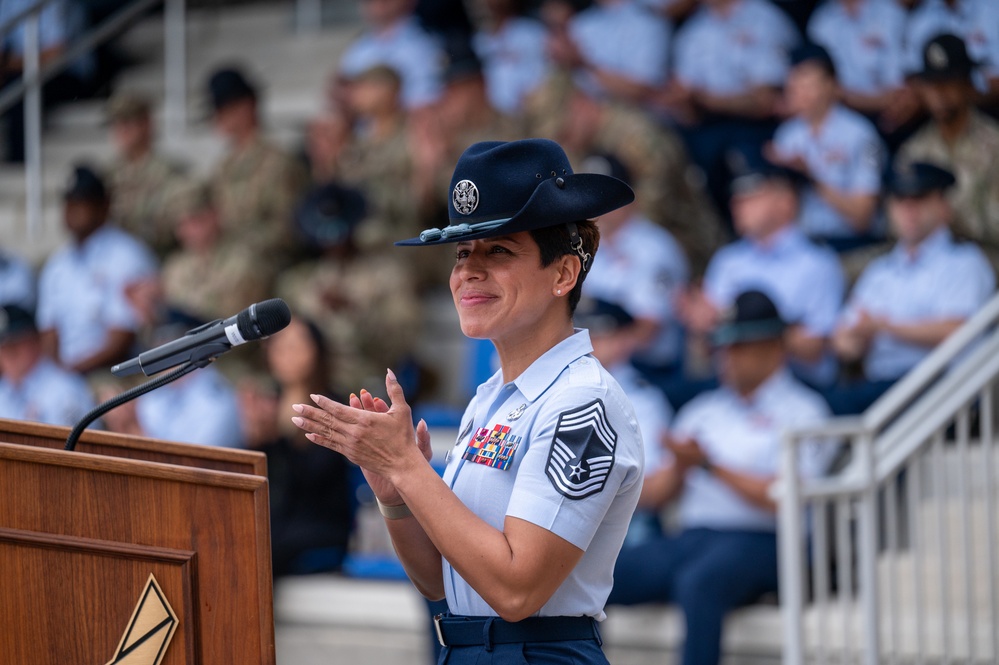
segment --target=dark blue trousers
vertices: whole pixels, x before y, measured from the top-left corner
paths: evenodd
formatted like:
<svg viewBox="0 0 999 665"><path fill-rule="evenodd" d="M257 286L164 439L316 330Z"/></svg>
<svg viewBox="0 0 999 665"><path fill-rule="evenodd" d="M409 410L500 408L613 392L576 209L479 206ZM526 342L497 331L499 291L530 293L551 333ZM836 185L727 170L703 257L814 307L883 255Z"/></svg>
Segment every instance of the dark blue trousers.
<svg viewBox="0 0 999 665"><path fill-rule="evenodd" d="M767 532L725 531L698 528L686 530L676 535L665 535L634 547L623 549L616 563L613 588L607 604L631 605L652 602L665 602L679 605L686 619L686 635L682 653L682 665L715 665L720 661L722 628L725 615L731 610L753 602L766 593L776 591L778 578L776 534Z"/></svg>
<svg viewBox="0 0 999 665"><path fill-rule="evenodd" d="M609 665L597 640L570 640L572 641L519 643L511 644L497 644L488 649L482 646L444 647L440 656L439 665Z"/></svg>

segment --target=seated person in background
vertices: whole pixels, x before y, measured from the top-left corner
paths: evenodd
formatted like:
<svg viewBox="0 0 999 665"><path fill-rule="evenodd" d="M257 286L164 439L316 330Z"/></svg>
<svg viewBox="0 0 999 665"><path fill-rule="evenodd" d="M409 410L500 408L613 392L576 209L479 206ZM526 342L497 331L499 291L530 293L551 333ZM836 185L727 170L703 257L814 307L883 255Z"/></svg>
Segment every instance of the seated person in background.
<svg viewBox="0 0 999 665"><path fill-rule="evenodd" d="M54 425L71 426L95 406L91 392L85 380L77 374L61 368L44 355L40 337L32 313L17 305L0 306L0 418L31 421Z"/></svg>
<svg viewBox="0 0 999 665"><path fill-rule="evenodd" d="M379 65L387 66L398 72L402 83L402 99L406 110L418 113L425 110L440 97L442 84L441 77L442 52L440 46L420 25L414 14L415 0L364 0L361 4L362 16L367 27L363 34L350 44L340 60L334 94L335 99L343 99L351 84L361 73Z"/></svg>
<svg viewBox="0 0 999 665"><path fill-rule="evenodd" d="M282 149L268 140L264 135L259 115L257 90L239 69L225 68L215 71L209 78L207 89L213 111L213 121L216 132L227 142L227 152L211 176L212 197L218 211L226 239L278 266L297 251L292 241L292 210L307 182L305 168Z"/></svg>
<svg viewBox="0 0 999 665"><path fill-rule="evenodd" d="M921 58L930 41L943 34L952 34L958 36L966 43L972 60L980 64L980 68L974 72L973 79L981 101L992 104L999 100L999 6L992 0L923 0L911 12L905 27L905 46L904 65L908 74L920 71Z"/></svg>
<svg viewBox="0 0 999 665"><path fill-rule="evenodd" d="M213 364L195 371L177 380L110 411L103 418L108 430L133 435L192 444L229 447L243 447L244 438L238 401L234 388ZM168 323L158 326L152 341L157 345L179 338L190 328L190 322L180 323ZM98 397L103 401L118 393L121 387L117 382L99 380Z"/></svg>
<svg viewBox="0 0 999 665"><path fill-rule="evenodd" d="M110 200L102 178L89 166L76 166L69 187L64 194L64 223L71 237L70 243L52 254L46 262L40 275L37 320L46 353L66 368L83 373L109 366L128 357L139 324L138 314L128 300L126 290L131 285L155 276L158 269L156 260L149 248L126 232L108 223Z"/></svg>
<svg viewBox="0 0 999 665"><path fill-rule="evenodd" d="M800 221L803 231L811 238L824 241L836 251L845 251L876 241L881 235L876 227L880 188L885 162L885 149L876 130L867 119L837 103L837 80L835 66L827 51L820 45L806 44L791 51L792 65L785 90L785 102L790 118L779 126L767 152L772 159L804 174L809 181L801 189Z"/></svg>
<svg viewBox="0 0 999 665"><path fill-rule="evenodd" d="M645 379L633 364L614 353L612 339L635 325L636 320L624 307L615 302L588 297L584 294L573 315L575 327L588 329L594 348L593 355L618 382L633 405L644 444L645 463L644 472L646 477L659 473L666 461L660 442L667 432L673 416L673 409L663 392ZM625 546L637 544L663 532L657 508L644 509L639 507L633 516L625 542Z"/></svg>
<svg viewBox="0 0 999 665"><path fill-rule="evenodd" d="M783 12L765 0L701 0L701 7L676 33L672 77L663 91L657 96L656 103L667 115L680 124L693 162L703 170L711 197L720 213L726 214L729 174L726 169L725 155L732 147L746 144L758 146L770 138L775 127L781 87L787 75L787 54L801 39L797 29Z"/></svg>
<svg viewBox="0 0 999 665"><path fill-rule="evenodd" d="M893 170L888 183L888 213L892 230L898 241L892 252L872 262L861 275L850 295L832 340L834 349L847 362L863 360L864 382L832 390L827 397L835 413L860 413L894 382L924 359L933 348L959 327L989 300L995 289L995 276L981 250L971 243L955 243L948 226L955 218L945 192L956 183L953 173L933 164L918 162Z"/></svg>
<svg viewBox="0 0 999 665"><path fill-rule="evenodd" d="M880 131L891 134L913 119L919 108L918 100L910 87L906 85L903 69L903 36L907 13L897 2L877 0L825 0L813 13L807 24L807 38L827 49L834 63L840 87L840 98L844 105L863 114L876 123Z"/></svg>
<svg viewBox="0 0 999 665"><path fill-rule="evenodd" d="M273 276L270 266L244 251L239 245L223 242L220 219L209 187L191 182L175 204L177 218L174 231L180 247L164 260L161 280L165 305L170 309L181 312L190 318L206 321L228 317L249 306L268 297Z"/></svg>
<svg viewBox="0 0 999 665"><path fill-rule="evenodd" d="M675 132L652 121L646 113L628 105L598 101L575 89L569 81L563 80L544 85L528 98L525 120L526 134L553 139L563 145L573 163L580 163L587 155L599 153L613 154L625 164L633 178L633 184L642 213L652 221L665 227L681 245L695 275L701 274L709 258L723 241L722 225L714 208L703 190L698 169L692 165L682 141Z"/></svg>
<svg viewBox="0 0 999 665"><path fill-rule="evenodd" d="M574 15L563 25L553 25L549 27L548 52L554 64L571 73L576 86L586 94L598 98L611 97L621 101L641 104L647 101L654 91L665 83L671 34L670 25L659 15L631 0L596 0L593 5ZM548 2L562 2L566 0L548 0Z"/></svg>
<svg viewBox="0 0 999 665"><path fill-rule="evenodd" d="M39 64L43 69L65 53L76 36L82 35L85 25L84 3L72 0L54 0L44 5L38 15ZM97 85L97 66L93 52L86 52L48 79L42 87L41 95L43 111L57 104L90 96ZM26 21L23 19L0 37L0 90L23 79ZM6 161L14 163L23 163L25 155L24 98L22 97L3 112ZM0 25L4 25L36 3L32 0L3 0L0 4Z"/></svg>
<svg viewBox="0 0 999 665"><path fill-rule="evenodd" d="M583 296L613 302L626 309L633 319L629 325L619 325L611 332L593 341L595 352L607 368L620 362L634 362L643 370L662 378L672 374L679 368L683 353L681 327L676 315L675 304L678 294L688 286L689 266L680 246L668 231L650 221L641 214L635 202L604 215L596 220L601 236L600 251L594 260L589 279L584 283ZM631 185L632 179L627 167L612 154L591 155L581 163L579 171L609 175Z"/></svg>
<svg viewBox="0 0 999 665"><path fill-rule="evenodd" d="M291 405L309 399L312 393L335 397L328 388L330 358L322 334L314 323L294 316L288 326L264 342L269 376L268 382L246 381L240 384L239 395L247 447L267 454L271 525L272 564L274 577L339 570L346 552L353 523L353 498L350 492L350 464L341 454L310 443L290 421Z"/></svg>
<svg viewBox="0 0 999 665"><path fill-rule="evenodd" d="M26 310L33 311L36 303L37 293L37 286L34 271L29 263L19 256L0 247L0 305L11 304L18 305Z"/></svg>
<svg viewBox="0 0 999 665"><path fill-rule="evenodd" d="M925 50L922 69L915 78L914 85L930 114L931 120L899 148L896 161L902 165L917 161L931 162L944 167L955 173L957 184L947 194L957 213L952 230L957 237L975 241L984 249L995 267L999 267L999 159L999 123L974 107L975 92L971 80L976 65L970 58L962 40L953 35L941 35L930 41Z"/></svg>
<svg viewBox="0 0 999 665"><path fill-rule="evenodd" d="M112 201L111 217L114 222L149 245L161 259L176 245L173 230L176 216L171 204L185 183L184 170L180 165L159 155L155 149L155 132L150 101L138 93L118 92L107 103L106 113L110 128L110 136L117 155L107 171Z"/></svg>
<svg viewBox="0 0 999 665"><path fill-rule="evenodd" d="M736 296L730 318L725 319L715 333L715 343L720 347L721 387L699 396L679 410L665 444L671 461L646 478L638 505L654 510L676 500L679 504L679 532L661 536L636 546L623 548L615 566L614 585L607 604L678 603L687 621L682 656L683 665L715 665L720 662L723 620L727 612L777 590L776 506L768 491L778 474L782 432L787 427L816 425L828 417L828 409L821 397L795 380L787 369L784 339L785 325L772 301L760 291L747 291ZM815 442L805 444L801 452L800 476L808 478L825 473L833 448Z"/></svg>
<svg viewBox="0 0 999 665"><path fill-rule="evenodd" d="M298 265L282 274L278 279L276 294L287 302L293 311L315 322L323 332L333 358L332 376L325 377L326 384L340 390L350 386L377 386L386 367L400 367L412 352L419 337L421 309L411 266L392 254L359 251L354 237L370 220L366 215L365 199L358 191L331 183L316 189L302 203L296 215L296 223L306 242L322 252L320 259Z"/></svg>
<svg viewBox="0 0 999 665"><path fill-rule="evenodd" d="M709 265L701 289L689 292L681 301L681 314L691 334L710 335L725 309L731 306L738 294L748 289L761 289L774 300L783 320L789 324L786 333L786 351L790 365L798 377L815 386L828 386L834 381L837 371L835 359L827 348L827 340L835 325L845 291L844 276L837 257L832 251L811 242L801 230L799 219L798 174L764 159L757 152L733 154L733 170L738 174L732 183L732 216L741 239L719 250Z"/></svg>
<svg viewBox="0 0 999 665"><path fill-rule="evenodd" d="M484 25L473 36L472 45L483 64L483 69L489 100L492 106L505 115L516 116L521 112L524 98L541 84L549 73L551 63L546 51L547 33L545 27L541 22L524 15L525 0L485 0L482 7L485 14Z"/></svg>

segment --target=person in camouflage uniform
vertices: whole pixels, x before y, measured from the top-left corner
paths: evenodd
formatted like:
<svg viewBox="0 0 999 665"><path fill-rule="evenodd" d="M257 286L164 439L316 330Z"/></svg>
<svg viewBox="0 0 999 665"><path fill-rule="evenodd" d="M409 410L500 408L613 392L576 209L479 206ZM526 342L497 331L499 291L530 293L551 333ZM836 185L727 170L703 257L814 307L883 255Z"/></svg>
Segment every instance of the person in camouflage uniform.
<svg viewBox="0 0 999 665"><path fill-rule="evenodd" d="M140 95L121 91L110 98L106 110L111 136L117 155L105 171L109 182L112 203L111 220L149 245L162 258L176 246L173 230L176 214L172 202L187 182L183 166L160 155L154 149L155 133L149 100Z"/></svg>
<svg viewBox="0 0 999 665"><path fill-rule="evenodd" d="M999 123L974 107L975 92L971 77L975 65L969 58L964 42L954 35L942 35L931 40L924 50L924 68L917 78L916 87L931 115L931 120L899 148L896 160L900 166L917 162L930 162L954 171L958 185L952 189L949 198L957 214L952 230L957 237L978 243L986 253L994 267L999 269L999 160Z"/></svg>
<svg viewBox="0 0 999 665"><path fill-rule="evenodd" d="M591 153L615 153L634 175L636 197L648 218L662 225L673 234L690 260L693 274L700 275L711 256L724 240L721 222L698 181L697 173L688 160L683 144L677 136L656 124L646 115L634 107L596 101L575 89L567 76L557 74L526 99L525 134L553 139L563 145L574 164Z"/></svg>
<svg viewBox="0 0 999 665"><path fill-rule="evenodd" d="M229 150L212 175L210 185L226 240L256 254L268 257L280 264L292 256L298 248L294 247L291 221L292 211L307 182L307 174L303 165L264 137L259 121L256 88L236 69L221 69L212 75L208 84L216 130L228 141Z"/></svg>
<svg viewBox="0 0 999 665"><path fill-rule="evenodd" d="M220 219L208 187L202 184L191 184L183 195L178 207L178 218L175 231L181 247L168 256L163 265L162 274L163 296L167 307L199 321L209 321L230 316L252 304L267 297L273 279L265 263L235 244L223 242Z"/></svg>
<svg viewBox="0 0 999 665"><path fill-rule="evenodd" d="M330 384L339 390L380 384L386 367L399 368L411 359L420 331L421 310L412 272L406 263L398 260L388 245L380 252L359 250L354 240L358 231L372 220L366 216L366 203L359 190L329 184L321 186L305 197L295 216L299 231L324 253L317 261L301 264L283 273L278 280L276 292L299 315L314 321L324 333L330 345L332 361Z"/></svg>

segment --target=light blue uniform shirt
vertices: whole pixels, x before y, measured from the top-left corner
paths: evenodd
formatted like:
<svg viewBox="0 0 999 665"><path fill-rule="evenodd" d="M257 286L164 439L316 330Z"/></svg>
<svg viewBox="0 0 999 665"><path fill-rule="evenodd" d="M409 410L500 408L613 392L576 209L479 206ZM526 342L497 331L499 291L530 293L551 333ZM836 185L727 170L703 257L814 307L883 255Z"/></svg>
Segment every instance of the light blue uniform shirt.
<svg viewBox="0 0 999 665"><path fill-rule="evenodd" d="M544 81L550 70L550 60L547 54L547 30L539 21L524 17L516 17L506 20L495 32L480 31L473 36L473 47L483 64L483 71L490 103L502 113L513 115L520 112L524 97L531 93Z"/></svg>
<svg viewBox="0 0 999 665"><path fill-rule="evenodd" d="M234 390L224 377L210 366L198 370L175 382L160 388L139 398L136 407L137 418L145 436L186 443L227 447L239 447L244 443L238 401Z"/></svg>
<svg viewBox="0 0 999 665"><path fill-rule="evenodd" d="M981 250L971 243L956 244L948 229L940 229L924 240L912 256L900 244L890 253L873 261L863 272L852 292L843 313L842 324L849 327L855 324L861 310L897 323L916 323L936 320L968 318L987 302L995 290L994 272ZM877 334L873 340L864 362L865 376L871 380L893 380L900 377L927 356L931 349L902 342L886 334Z"/></svg>
<svg viewBox="0 0 999 665"><path fill-rule="evenodd" d="M774 235L766 244L743 239L720 249L709 263L704 280L705 293L718 308L731 307L739 293L757 288L770 296L784 320L791 325L802 325L811 335L826 337L832 332L837 321L845 290L844 276L838 259L833 252L809 241L795 223ZM796 363L791 366L800 376L818 385L832 384L838 368L832 354L827 354L818 363L803 365Z"/></svg>
<svg viewBox="0 0 999 665"><path fill-rule="evenodd" d="M377 65L386 65L396 70L402 79L402 98L406 107L410 109L425 106L438 100L443 90L442 74L443 53L436 41L422 29L414 17L402 21L388 30L378 33L368 32L361 36L348 47L340 62L340 71L348 77L356 76Z"/></svg>
<svg viewBox="0 0 999 665"><path fill-rule="evenodd" d="M52 425L69 426L73 425L95 406L92 394L85 380L77 374L63 369L47 358L41 358L20 384L16 385L0 376L0 418L38 422Z"/></svg>
<svg viewBox="0 0 999 665"><path fill-rule="evenodd" d="M0 250L0 305L16 305L33 312L35 308L37 291L34 272L28 262Z"/></svg>
<svg viewBox="0 0 999 665"><path fill-rule="evenodd" d="M667 72L671 30L667 20L630 0L605 4L598 3L574 16L568 26L570 36L583 56L594 66L646 85L657 86L663 83ZM597 95L607 93L589 71L582 71L575 76L577 85L588 94Z"/></svg>
<svg viewBox="0 0 999 665"><path fill-rule="evenodd" d="M828 406L820 396L796 380L785 370L780 370L769 378L747 400L726 386L700 395L679 410L672 433L679 438L689 437L697 441L711 462L721 467L759 476L775 476L779 470L782 431L789 428L819 424L830 416ZM688 470L679 503L679 517L682 528L702 527L727 530L776 531L776 515L751 504L714 475L700 468ZM814 478L825 472L835 452L834 444L811 441L803 444L800 453L799 474L804 478Z"/></svg>
<svg viewBox="0 0 999 665"><path fill-rule="evenodd" d="M863 115L836 104L830 110L816 134L808 122L798 117L787 120L776 131L773 144L779 154L787 158L801 157L815 180L848 195L878 195L881 187L881 176L886 157L885 148L874 126ZM845 217L817 193L812 185L808 185L802 190L799 215L803 230L809 236L823 238L843 238L857 235Z"/></svg>
<svg viewBox="0 0 999 665"><path fill-rule="evenodd" d="M104 345L109 329L136 330L139 324L136 313L126 297L125 287L138 280L156 275L157 260L146 246L123 230L105 223L80 245L72 243L56 251L45 264L40 276L37 321L40 330L54 329L58 332L60 361L65 364L73 364L90 356Z"/></svg>
<svg viewBox="0 0 999 665"><path fill-rule="evenodd" d="M726 17L705 6L700 8L677 32L675 40L675 74L686 85L715 94L730 95L742 94L759 85L782 87L788 71L787 52L798 43L800 38L797 30L786 15L765 0L738 0Z"/></svg>
<svg viewBox="0 0 999 665"><path fill-rule="evenodd" d="M999 4L992 0L959 0L953 10L941 0L925 0L910 14L905 33L905 55L904 66L906 73L917 73L923 69L923 53L925 45L936 36L943 33L950 33L961 37L965 41L969 56L980 65L973 74L973 81L978 89L986 90L985 78L999 76Z"/></svg>
<svg viewBox="0 0 999 665"><path fill-rule="evenodd" d="M583 293L590 297L617 303L635 317L657 321L663 327L648 349L638 354L638 358L656 364L667 365L678 361L682 350L679 325L676 319L675 304L677 294L686 287L689 279L689 266L683 251L672 235L667 230L643 217L635 215L614 233L602 236L600 245L589 274L583 284Z"/></svg>
<svg viewBox="0 0 999 665"><path fill-rule="evenodd" d="M46 5L38 15L38 34L40 51L60 46L68 46L74 37L81 35L84 28L85 18L82 7L82 3L54 0ZM25 25L23 21L3 37L3 47L19 57L24 58ZM4 24L13 17L33 4L35 0L3 0L0 4L0 24ZM93 53L88 52L70 63L70 69L80 77L87 78L93 75L96 65Z"/></svg>
<svg viewBox="0 0 999 665"><path fill-rule="evenodd" d="M865 0L860 3L855 14L848 12L841 0L826 0L813 14L807 25L808 38L827 49L836 67L838 80L842 87L851 92L873 95L900 87L903 83L902 59L904 30L907 14L895 0Z"/></svg>
<svg viewBox="0 0 999 665"><path fill-rule="evenodd" d="M643 475L642 440L632 406L621 387L590 354L592 347L587 331L581 330L552 348L511 383L504 383L500 371L480 386L462 418L461 434L449 455L443 479L475 514L500 531L507 516L522 519L548 530L584 551L583 557L537 615L542 616L591 616L601 621L605 616L603 609L613 583L613 569L641 490ZM449 610L458 615L494 616L498 615L445 560L442 567Z"/></svg>

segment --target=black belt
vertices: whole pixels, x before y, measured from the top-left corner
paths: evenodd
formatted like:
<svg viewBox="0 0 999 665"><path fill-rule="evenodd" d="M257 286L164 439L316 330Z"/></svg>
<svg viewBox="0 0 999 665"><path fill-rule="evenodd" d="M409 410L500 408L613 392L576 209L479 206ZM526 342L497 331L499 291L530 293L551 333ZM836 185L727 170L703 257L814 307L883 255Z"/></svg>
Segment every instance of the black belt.
<svg viewBox="0 0 999 665"><path fill-rule="evenodd" d="M595 640L601 644L597 623L592 617L584 616L532 617L513 623L494 617L479 617L439 614L433 618L438 638L442 646L488 646L495 644L530 642L546 642L572 640Z"/></svg>

